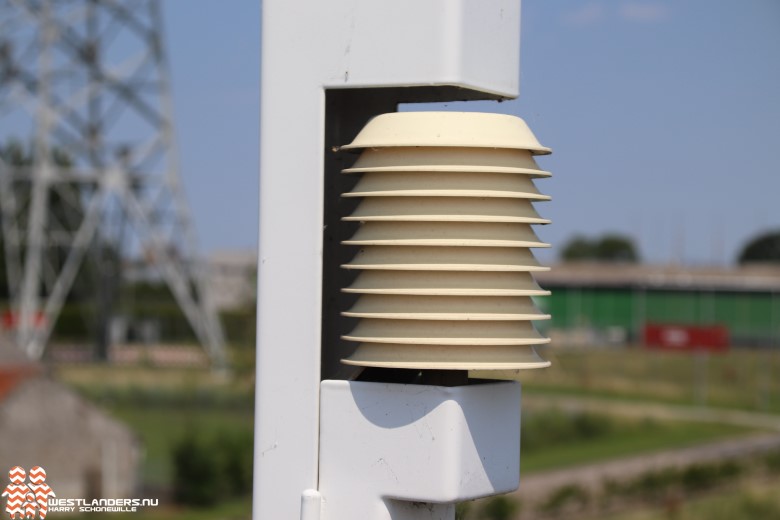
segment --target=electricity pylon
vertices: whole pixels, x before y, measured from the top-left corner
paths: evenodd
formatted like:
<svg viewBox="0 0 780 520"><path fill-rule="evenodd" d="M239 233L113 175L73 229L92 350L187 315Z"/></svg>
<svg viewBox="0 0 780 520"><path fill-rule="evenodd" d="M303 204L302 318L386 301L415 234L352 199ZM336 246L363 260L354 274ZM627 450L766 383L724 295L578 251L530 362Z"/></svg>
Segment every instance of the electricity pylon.
<svg viewBox="0 0 780 520"><path fill-rule="evenodd" d="M41 358L61 308L85 259L110 246L116 255L131 249L159 270L199 340L215 364L224 365L224 336L205 283L205 273L198 259L193 223L181 186L159 4L157 0L0 0L0 140L12 137L31 139L32 153L27 165L0 160L0 207L6 268L12 308L18 317L16 341L31 358ZM101 285L116 283L117 272L102 278ZM61 210L53 211L51 201L56 199ZM62 254L53 260L52 247Z"/></svg>

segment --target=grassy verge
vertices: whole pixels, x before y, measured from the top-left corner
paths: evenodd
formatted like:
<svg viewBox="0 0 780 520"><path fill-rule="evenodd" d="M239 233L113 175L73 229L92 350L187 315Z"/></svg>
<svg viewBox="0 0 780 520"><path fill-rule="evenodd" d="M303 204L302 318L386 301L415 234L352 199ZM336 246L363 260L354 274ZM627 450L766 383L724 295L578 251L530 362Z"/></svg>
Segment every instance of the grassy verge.
<svg viewBox="0 0 780 520"><path fill-rule="evenodd" d="M254 372L245 367L236 370L228 377L205 368L149 367L139 366L110 366L85 364L83 365L61 365L54 368L53 373L57 379L73 387L91 399L108 404L128 402L136 404L145 399L153 404L162 404L168 401L178 404L189 401L198 405L211 402L242 401L252 403L254 387Z"/></svg>
<svg viewBox="0 0 780 520"><path fill-rule="evenodd" d="M563 442L536 449L521 448L521 472L526 475L536 472L575 466L661 451L682 448L754 432L748 429L729 425L645 420L641 421L620 421L620 425L613 428L606 434L590 438L580 438L573 442Z"/></svg>
<svg viewBox="0 0 780 520"><path fill-rule="evenodd" d="M745 482L740 484L733 489L726 490L692 499L681 499L679 503L662 507L646 507L632 512L613 515L599 516L603 520L667 520L671 518L678 520L775 520L780 519L780 493L776 490L780 489L780 479Z"/></svg>
<svg viewBox="0 0 780 520"><path fill-rule="evenodd" d="M780 413L780 379L774 376L780 369L780 351L740 349L703 358L680 352L651 351L636 347L618 348L598 348L584 347L575 349L549 349L543 354L553 362L551 368L515 373L504 373L499 377L520 380L526 390L562 394L575 393L580 396L609 397L661 403L706 405L714 407ZM490 373L478 373L477 376L492 377Z"/></svg>

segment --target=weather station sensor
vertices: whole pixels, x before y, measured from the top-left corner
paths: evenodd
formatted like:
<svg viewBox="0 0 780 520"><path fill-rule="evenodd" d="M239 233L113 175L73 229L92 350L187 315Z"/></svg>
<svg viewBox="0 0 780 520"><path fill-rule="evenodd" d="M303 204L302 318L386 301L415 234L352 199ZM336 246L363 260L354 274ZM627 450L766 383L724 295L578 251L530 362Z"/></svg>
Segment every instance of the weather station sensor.
<svg viewBox="0 0 780 520"><path fill-rule="evenodd" d="M469 378L470 370L513 370L548 367L538 348L549 342L532 323L550 318L536 307L533 298L550 294L535 283L533 273L545 269L534 258L532 248L550 247L536 236L532 226L550 223L536 212L533 202L550 200L534 184L549 175L534 159L549 153L520 118L508 115L467 112L398 112L399 103L509 99L518 96L520 15L519 0L284 1L267 0L263 3L258 331L254 519L353 520L455 519L455 503L512 491L519 485L520 383Z"/></svg>

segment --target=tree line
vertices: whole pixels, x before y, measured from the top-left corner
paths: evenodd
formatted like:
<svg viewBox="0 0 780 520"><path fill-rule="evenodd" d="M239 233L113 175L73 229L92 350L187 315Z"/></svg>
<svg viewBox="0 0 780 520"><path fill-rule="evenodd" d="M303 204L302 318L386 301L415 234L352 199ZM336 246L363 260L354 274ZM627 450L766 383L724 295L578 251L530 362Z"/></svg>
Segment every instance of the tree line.
<svg viewBox="0 0 780 520"><path fill-rule="evenodd" d="M562 249L560 256L561 260L568 262L593 261L598 262L631 263L640 263L641 259L637 246L631 237L619 234L606 234L600 237L590 238L579 235L575 236L566 243ZM749 240L743 247L737 257L737 264L741 265L759 263L780 264L780 229L762 233Z"/></svg>

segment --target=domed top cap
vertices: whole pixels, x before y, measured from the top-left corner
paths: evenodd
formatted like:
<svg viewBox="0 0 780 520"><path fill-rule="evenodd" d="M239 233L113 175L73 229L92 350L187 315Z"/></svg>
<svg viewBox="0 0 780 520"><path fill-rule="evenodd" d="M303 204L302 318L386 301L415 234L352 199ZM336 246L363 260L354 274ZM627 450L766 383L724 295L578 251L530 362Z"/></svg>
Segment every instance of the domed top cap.
<svg viewBox="0 0 780 520"><path fill-rule="evenodd" d="M550 154L552 149L543 146L539 143L524 121L518 117L501 114L465 112L399 112L379 115L370 120L351 143L340 148L343 149L379 148L388 147L456 147L503 148L529 150L535 155Z"/></svg>

